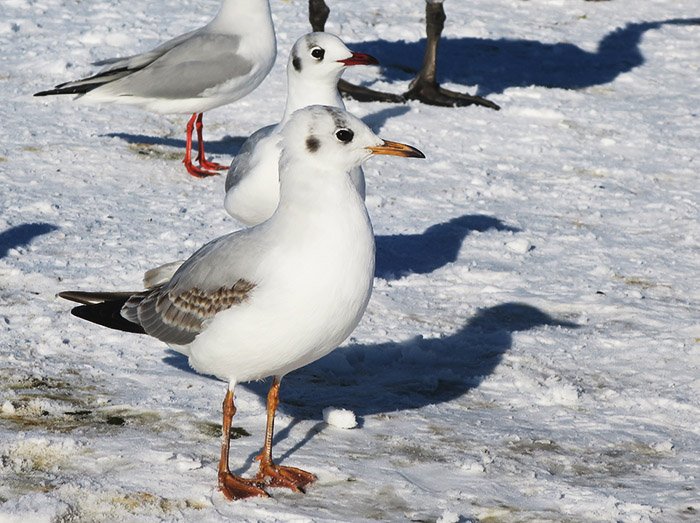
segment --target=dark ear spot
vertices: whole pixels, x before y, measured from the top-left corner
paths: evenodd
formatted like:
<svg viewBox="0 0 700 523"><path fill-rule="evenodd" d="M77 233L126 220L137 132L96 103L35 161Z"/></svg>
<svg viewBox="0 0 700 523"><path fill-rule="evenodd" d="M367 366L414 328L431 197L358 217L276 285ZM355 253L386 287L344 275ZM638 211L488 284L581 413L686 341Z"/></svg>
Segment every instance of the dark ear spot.
<svg viewBox="0 0 700 523"><path fill-rule="evenodd" d="M312 153L315 153L320 147L320 142L317 138L313 136L309 136L306 140L306 146L308 151Z"/></svg>
<svg viewBox="0 0 700 523"><path fill-rule="evenodd" d="M295 55L293 58L292 63L292 64L294 68L297 72L301 72L302 66L302 65L301 61L299 57Z"/></svg>

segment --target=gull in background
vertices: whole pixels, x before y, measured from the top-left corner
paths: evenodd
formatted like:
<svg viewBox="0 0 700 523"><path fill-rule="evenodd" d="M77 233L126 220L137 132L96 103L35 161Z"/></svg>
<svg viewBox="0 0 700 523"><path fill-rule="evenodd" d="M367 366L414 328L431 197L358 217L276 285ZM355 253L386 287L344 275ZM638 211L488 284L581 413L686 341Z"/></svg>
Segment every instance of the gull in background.
<svg viewBox="0 0 700 523"><path fill-rule="evenodd" d="M350 171L374 154L424 158L423 154L411 146L379 139L363 122L341 109L324 106L310 106L294 113L282 131L282 153L280 159L280 202L272 217L258 226L237 231L204 245L180 266L169 281L141 292L62 292L59 296L83 304L71 310L74 315L111 328L149 334L189 357L189 364L198 371L229 382L223 405L223 438L217 485L229 500L268 495L264 487L283 487L301 491L316 479L315 475L296 468L276 465L271 458L275 411L279 402L279 389L282 376L329 353L347 338L362 317L370 297L373 281L375 248L372 226L364 203L350 177ZM233 475L229 469L230 428L235 411L234 390L237 383L273 377L267 400L267 424L259 471L252 480Z"/></svg>
<svg viewBox="0 0 700 523"><path fill-rule="evenodd" d="M276 57L276 39L268 0L224 0L218 14L205 26L170 40L150 51L129 57L109 59L94 63L104 67L94 76L61 84L50 90L39 92L34 95L78 94L81 101L133 105L161 114L193 114L187 125L187 142L184 163L189 173L198 177L213 175L227 167L206 160L202 135L202 122L203 112L238 100L253 91L270 72ZM199 149L197 160L201 167L192 164L192 134L196 126Z"/></svg>
<svg viewBox="0 0 700 523"><path fill-rule="evenodd" d="M252 134L243 145L231 165L226 179L224 207L230 215L246 225L251 226L262 222L272 215L279 201L279 177L280 137L283 127L295 111L309 105L324 105L345 108L337 88L338 80L345 69L352 65L378 65L378 61L370 55L350 51L340 38L329 33L315 32L302 36L291 48L287 66L287 103L282 119L278 124L264 127ZM350 174L360 196L365 197L365 181L362 169L359 165Z"/></svg>

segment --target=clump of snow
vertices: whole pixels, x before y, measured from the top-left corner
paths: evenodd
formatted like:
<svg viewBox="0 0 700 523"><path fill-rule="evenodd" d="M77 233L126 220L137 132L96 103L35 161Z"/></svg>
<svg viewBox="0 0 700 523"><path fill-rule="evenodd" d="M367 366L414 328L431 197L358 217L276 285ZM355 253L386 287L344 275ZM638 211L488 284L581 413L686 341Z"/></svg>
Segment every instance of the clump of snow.
<svg viewBox="0 0 700 523"><path fill-rule="evenodd" d="M519 238L506 243L506 248L511 251L518 254L524 254L528 252L532 247L531 242L524 238Z"/></svg>
<svg viewBox="0 0 700 523"><path fill-rule="evenodd" d="M326 407L322 412L324 422L333 427L344 429L351 429L357 426L357 422L355 414L350 410L331 407Z"/></svg>
<svg viewBox="0 0 700 523"><path fill-rule="evenodd" d="M441 515L436 521L436 523L458 523L461 519L460 515L453 511L449 510L445 510Z"/></svg>

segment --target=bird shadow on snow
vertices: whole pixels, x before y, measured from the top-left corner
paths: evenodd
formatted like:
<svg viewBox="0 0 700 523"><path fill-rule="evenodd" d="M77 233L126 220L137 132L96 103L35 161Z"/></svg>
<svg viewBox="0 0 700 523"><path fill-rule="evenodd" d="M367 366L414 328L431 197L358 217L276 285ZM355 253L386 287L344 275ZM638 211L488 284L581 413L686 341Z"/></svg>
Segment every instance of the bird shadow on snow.
<svg viewBox="0 0 700 523"><path fill-rule="evenodd" d="M12 227L0 233L0 259L6 257L10 249L26 246L31 243L33 239L39 236L50 233L60 228L55 225L47 223L28 223Z"/></svg>
<svg viewBox="0 0 700 523"><path fill-rule="evenodd" d="M601 39L595 52L587 51L569 42L545 43L533 40L500 38L496 39L467 37L457 38L442 38L439 45L437 71L438 81L469 85L479 84L477 95L484 96L501 93L511 87L541 86L551 88L578 89L611 82L619 75L643 64L645 60L639 48L642 37L646 31L668 25L700 25L700 18L688 18L627 24L610 32ZM413 42L399 41L391 42L380 40L348 43L355 51L373 54L382 65L382 71L386 78L396 81L411 81L420 67L426 44L426 39Z"/></svg>
<svg viewBox="0 0 700 523"><path fill-rule="evenodd" d="M327 356L288 375L283 382L280 408L296 419L277 433L276 440L282 441L301 419L320 419L322 409L329 406L350 409L359 417L360 425L365 417L447 402L457 399L479 385L500 363L504 355L512 346L514 333L544 327L575 329L580 326L571 322L554 318L542 310L524 303L511 302L478 310L456 333L442 337L428 339L418 336L402 341L368 345L354 344L339 348ZM305 445L323 427L319 423L279 458L284 459ZM268 384L258 382L243 385L262 397L266 395Z"/></svg>
<svg viewBox="0 0 700 523"><path fill-rule="evenodd" d="M156 136L150 136L141 134L121 133L107 133L101 136L103 136L121 139L129 144L138 145L144 144L150 146L156 145L175 148L183 150L183 154L186 147L186 140ZM205 128L205 154L209 154L233 156L237 155L243 143L248 138L243 136L225 136L219 140L208 140L206 134ZM193 140L193 147L194 157L197 153L197 142L196 137Z"/></svg>
<svg viewBox="0 0 700 523"><path fill-rule="evenodd" d="M519 232L520 229L506 225L500 219L486 215L477 214L461 216L442 223L435 224L419 234L376 235L376 257L375 276L387 280L394 280L412 273L425 274L430 273L450 263L456 261L463 241L471 232L484 232L491 229L499 231Z"/></svg>

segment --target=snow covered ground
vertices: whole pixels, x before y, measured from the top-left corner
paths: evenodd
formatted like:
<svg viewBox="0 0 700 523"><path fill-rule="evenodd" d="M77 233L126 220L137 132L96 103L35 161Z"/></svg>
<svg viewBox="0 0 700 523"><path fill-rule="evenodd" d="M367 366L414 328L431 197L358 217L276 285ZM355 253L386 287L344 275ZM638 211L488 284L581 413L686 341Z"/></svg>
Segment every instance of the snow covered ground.
<svg viewBox="0 0 700 523"><path fill-rule="evenodd" d="M502 110L347 102L383 138L413 144L428 156L424 162L380 157L367 162L368 204L378 239L376 288L365 317L350 339L332 354L284 379L274 454L279 461L315 472L320 478L305 496L275 489L273 498L230 503L215 489L224 383L189 371L186 360L151 338L110 331L76 319L56 293L67 289L139 289L144 270L186 256L203 243L239 226L223 211L223 178L194 179L182 168L186 116L157 116L131 108L82 105L67 98L37 99L32 93L93 72L91 61L141 51L208 21L219 0L149 1L3 0L0 10L0 181L0 521L373 521L698 521L700 509L700 71L700 29L697 1L449 0L437 75L447 87L484 95L502 106ZM402 93L420 65L424 43L423 0L331 0L328 28L355 50L377 55L384 67L349 70L346 79ZM287 49L308 27L306 1L271 1L280 52L271 76L245 100L207 113L205 124L214 160L228 163L249 134L283 114ZM231 468L249 474L263 441L266 382L239 386ZM326 407L351 410L359 425L347 430L323 422Z"/></svg>

